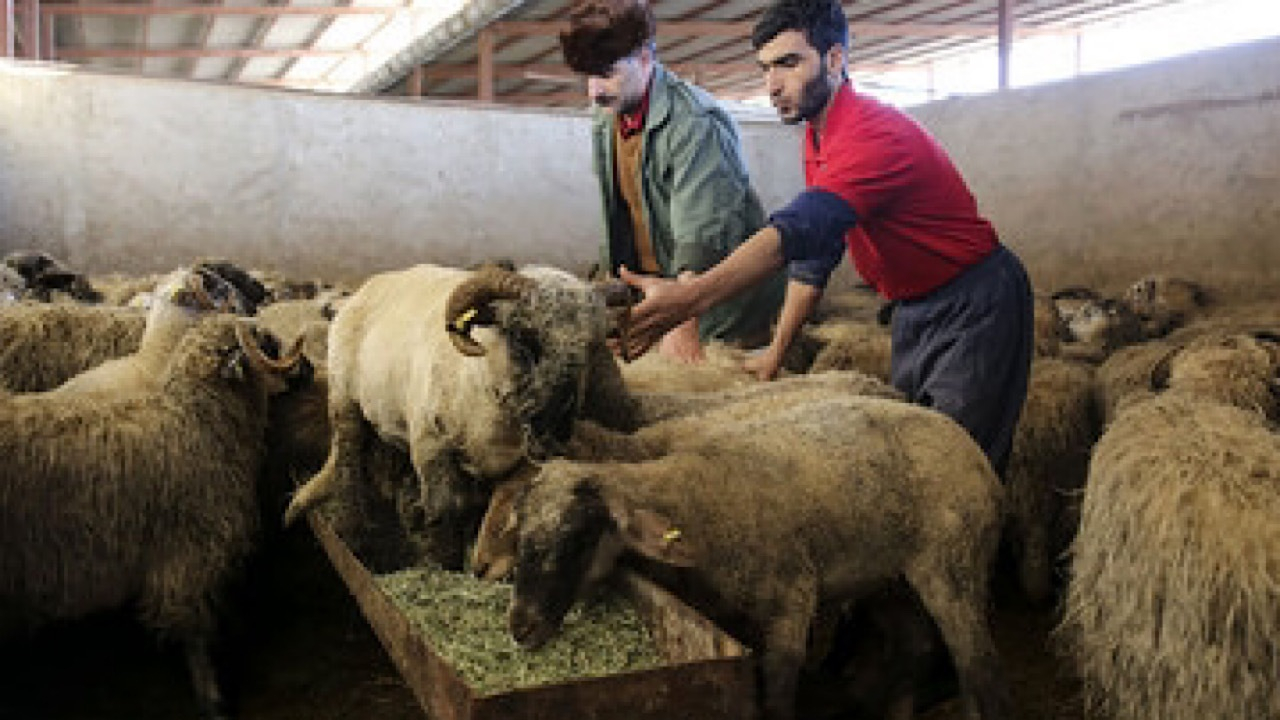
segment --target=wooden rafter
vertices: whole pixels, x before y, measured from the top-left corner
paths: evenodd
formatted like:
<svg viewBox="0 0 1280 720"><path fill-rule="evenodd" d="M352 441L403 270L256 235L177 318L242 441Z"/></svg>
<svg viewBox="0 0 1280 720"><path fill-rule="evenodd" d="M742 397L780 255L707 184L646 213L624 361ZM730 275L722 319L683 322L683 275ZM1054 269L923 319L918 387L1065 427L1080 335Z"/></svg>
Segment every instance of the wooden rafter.
<svg viewBox="0 0 1280 720"><path fill-rule="evenodd" d="M199 37L196 43L197 46L203 48L209 47L209 41L218 16L210 15L205 15L200 18L201 23L199 33ZM194 77L200 61L200 58L190 58L185 61L185 75L188 77ZM217 0L200 0L205 3L215 2Z"/></svg>
<svg viewBox="0 0 1280 720"><path fill-rule="evenodd" d="M97 16L211 15L246 16L287 16L394 15L404 13L426 12L424 9L395 6L305 6L283 5L238 6L203 4L181 5L130 4L112 3L74 5L60 4L45 4L40 11L48 15Z"/></svg>
<svg viewBox="0 0 1280 720"><path fill-rule="evenodd" d="M253 46L263 46L279 15L265 15L257 18L255 27L249 44ZM230 79L237 81L241 80L244 69L248 62L249 58L236 58L228 70L227 75ZM280 5L285 6L289 5L289 0L266 0L266 6L273 7ZM203 44L207 46L207 42Z"/></svg>

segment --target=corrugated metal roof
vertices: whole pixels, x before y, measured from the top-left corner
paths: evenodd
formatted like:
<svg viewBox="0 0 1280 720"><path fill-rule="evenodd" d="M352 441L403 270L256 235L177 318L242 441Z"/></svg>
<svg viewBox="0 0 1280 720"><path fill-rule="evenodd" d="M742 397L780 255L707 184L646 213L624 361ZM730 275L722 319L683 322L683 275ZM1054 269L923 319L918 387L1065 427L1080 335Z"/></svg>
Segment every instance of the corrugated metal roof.
<svg viewBox="0 0 1280 720"><path fill-rule="evenodd" d="M471 100L482 95L480 39L492 40L492 102L520 104L583 105L582 83L563 67L555 34L571 0L363 0L225 0L178 4L161 1L104 2L16 0L17 13L10 23L18 55L48 57L89 66L157 76L214 80L347 92L376 92ZM858 0L844 4L855 39L850 59L853 70L919 67L945 57L995 45L999 0ZM652 0L659 23L659 57L675 70L728 99L758 93L761 82L747 38L751 24L769 0ZM1070 33L1082 26L1186 0L1016 0L1013 7L1017 33Z"/></svg>

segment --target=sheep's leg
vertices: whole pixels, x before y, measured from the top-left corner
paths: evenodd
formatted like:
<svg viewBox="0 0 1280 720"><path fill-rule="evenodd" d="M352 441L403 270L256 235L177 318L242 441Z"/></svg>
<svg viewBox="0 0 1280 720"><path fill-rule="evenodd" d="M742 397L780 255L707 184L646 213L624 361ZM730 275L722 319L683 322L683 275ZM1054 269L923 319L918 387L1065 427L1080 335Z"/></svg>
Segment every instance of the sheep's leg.
<svg viewBox="0 0 1280 720"><path fill-rule="evenodd" d="M1051 516L1052 488L1045 479L1036 477L1015 478L1032 485L1024 490L1029 493L1030 504L1026 507L1018 507L1012 519L1011 526L1014 551L1018 564L1021 588L1029 601L1038 604L1047 601L1051 594L1051 568L1048 531L1048 524Z"/></svg>
<svg viewBox="0 0 1280 720"><path fill-rule="evenodd" d="M331 398L330 405L331 435L330 452L321 470L295 493L286 510L284 524L290 525L309 509L333 496L339 487L346 482L359 482L362 455L361 451L366 430L365 422L358 405L350 400Z"/></svg>
<svg viewBox="0 0 1280 720"><path fill-rule="evenodd" d="M975 571L977 564L962 564L957 567L942 567L908 569L907 579L938 626L956 667L965 701L967 716L973 720L1004 720L1013 716L1012 704L994 643L989 632L985 610L987 574Z"/></svg>
<svg viewBox="0 0 1280 720"><path fill-rule="evenodd" d="M218 682L217 676L207 638L201 633L187 633L183 640L185 656L193 687L200 707L201 715L208 720L229 720L230 712Z"/></svg>
<svg viewBox="0 0 1280 720"><path fill-rule="evenodd" d="M457 571L463 569L467 546L476 535L487 504L488 496L479 481L463 472L453 451L437 447L423 447L426 443L417 443L412 451L413 463L419 480L423 514L423 529L429 557L447 570Z"/></svg>
<svg viewBox="0 0 1280 720"><path fill-rule="evenodd" d="M816 589L812 583L800 582L789 588L780 610L766 629L765 644L762 661L765 718L769 720L791 720L795 717L796 693L800 670L805 660L809 630L817 610Z"/></svg>

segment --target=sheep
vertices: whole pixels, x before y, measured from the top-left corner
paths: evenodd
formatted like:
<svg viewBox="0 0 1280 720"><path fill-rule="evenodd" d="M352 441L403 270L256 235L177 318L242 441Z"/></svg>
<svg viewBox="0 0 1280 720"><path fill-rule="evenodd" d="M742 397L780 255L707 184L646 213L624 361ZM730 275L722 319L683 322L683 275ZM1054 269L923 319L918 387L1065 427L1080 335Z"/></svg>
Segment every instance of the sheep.
<svg viewBox="0 0 1280 720"><path fill-rule="evenodd" d="M1155 274L1140 279L1126 289L1123 298L1140 319L1145 337L1160 337L1181 326L1208 305L1210 299L1203 287L1193 281L1161 274Z"/></svg>
<svg viewBox="0 0 1280 720"><path fill-rule="evenodd" d="M859 285L843 290L831 290L824 293L818 306L815 310L812 319L819 324L833 321L842 322L850 321L857 322L876 322L882 325L887 325L888 316L891 312L892 303L888 303L871 287L864 285Z"/></svg>
<svg viewBox="0 0 1280 720"><path fill-rule="evenodd" d="M1119 348L1144 340L1144 335L1140 320L1130 307L1123 301L1108 298L1084 303L1066 320L1070 334L1070 341L1062 346L1059 353L1062 357L1096 364L1102 362L1110 354Z"/></svg>
<svg viewBox="0 0 1280 720"><path fill-rule="evenodd" d="M1042 358L1033 360L1026 400L1016 429L1007 474L1009 520L1006 532L1017 563L1022 591L1032 602L1041 603L1051 596L1054 561L1066 549L1078 523L1078 496L1084 485L1090 451L1100 432L1100 421L1093 385L1093 372L1091 367L1056 358Z"/></svg>
<svg viewBox="0 0 1280 720"><path fill-rule="evenodd" d="M852 321L822 323L810 329L807 333L817 339L823 345L817 352L808 371L814 373L836 370L857 370L887 381L890 377L890 366L892 351L892 339L888 329L877 324Z"/></svg>
<svg viewBox="0 0 1280 720"><path fill-rule="evenodd" d="M730 405L736 413L769 412L781 402L795 402L801 399L852 395L904 400L902 393L879 379L853 371L833 371L821 374L792 376L767 383L757 382L716 392L687 392L645 393L635 395L637 421L643 426L679 418L690 418L713 413L723 414ZM497 580L506 578L514 566L516 545L514 503L526 484L536 475L536 468L528 464L495 486L470 554L470 567L473 574L482 579ZM592 431L591 425L579 423L565 453L573 459L609 459L623 452L634 452L633 442L630 438L619 441L607 433Z"/></svg>
<svg viewBox="0 0 1280 720"><path fill-rule="evenodd" d="M513 597L508 614L509 632L523 648L537 648L553 635L577 596L612 568L626 548L656 563L658 578L731 633L760 651L765 705L769 718L793 718L797 674L804 660L808 633L820 605L867 596L878 586L905 577L940 628L957 667L967 703L977 718L1004 718L1010 713L1009 699L985 617L988 580L1001 526L1002 487L984 455L964 430L937 411L890 399L835 396L798 402L777 401L771 413L729 405L719 411L643 428L631 440L633 452L610 453L624 459L590 463L558 458L547 463L516 504L518 544Z"/></svg>
<svg viewBox="0 0 1280 720"><path fill-rule="evenodd" d="M1120 404L1131 395L1150 393L1153 371L1178 346L1166 340L1152 340L1122 348L1108 357L1095 371L1095 393L1103 425L1110 425Z"/></svg>
<svg viewBox="0 0 1280 720"><path fill-rule="evenodd" d="M22 299L26 292L27 288L25 279L15 270L7 266L0 265L0 305L9 305L17 302Z"/></svg>
<svg viewBox="0 0 1280 720"><path fill-rule="evenodd" d="M650 353L622 364L620 370L628 391L632 393L673 392L710 392L749 384L755 380L742 368L747 356L745 351L723 343L711 342L704 346L704 360L700 363L687 363L668 358L656 352Z"/></svg>
<svg viewBox="0 0 1280 720"><path fill-rule="evenodd" d="M91 279L92 284L103 294L102 304L113 306L145 309L149 305L151 293L155 287L163 278L163 274L149 274L141 276L127 275L119 273L95 274Z"/></svg>
<svg viewBox="0 0 1280 720"><path fill-rule="evenodd" d="M156 297L147 314L144 330L136 351L124 356L108 360L62 383L53 391L69 393L111 393L126 387L146 387L158 383L172 352L185 332L207 314L242 306L235 303L238 292L218 276L211 273L192 270L177 270L170 274L156 289Z"/></svg>
<svg viewBox="0 0 1280 720"><path fill-rule="evenodd" d="M17 271L24 279L28 297L43 302L48 302L54 299L54 292L62 293L79 302L96 303L103 301L103 295L95 289L84 275L71 271L55 258L47 253L36 251L16 251L5 256L4 265Z"/></svg>
<svg viewBox="0 0 1280 720"><path fill-rule="evenodd" d="M87 398L77 395L33 394L0 396L0 452L6 460L0 468L0 603L31 629L48 620L78 618L93 612L136 603L142 624L182 643L201 709L209 716L223 717L224 705L208 650L215 633L215 609L224 585L251 550L259 523L254 487L263 454L268 395L284 390L295 362L266 360L248 329L232 318L212 317L184 335L158 387Z"/></svg>
<svg viewBox="0 0 1280 720"><path fill-rule="evenodd" d="M303 339L304 354L314 363L322 364L326 361L328 346L328 333L332 316L327 301L309 299L278 301L262 307L257 314L259 323L286 343L291 343L299 338Z"/></svg>
<svg viewBox="0 0 1280 720"><path fill-rule="evenodd" d="M255 315L258 308L272 301L272 296L265 286L248 272L233 263L224 259L205 259L198 260L192 267L193 271L216 276L236 291L231 295L238 304L236 312L243 315Z"/></svg>
<svg viewBox="0 0 1280 720"><path fill-rule="evenodd" d="M1039 357L1052 357L1059 354L1062 343L1068 341L1071 337L1069 328L1060 311L1057 304L1052 298L1036 294L1033 303L1033 331L1035 355Z"/></svg>
<svg viewBox="0 0 1280 720"><path fill-rule="evenodd" d="M1277 372L1280 354L1273 337L1204 338L1167 356L1156 370L1156 386L1169 388L1152 397L1126 402L1095 448L1083 503L1081 524L1071 552L1071 578L1060 632L1094 706L1119 720L1157 718L1164 720L1280 717L1280 617L1276 603L1280 575L1280 438L1275 429Z"/></svg>
<svg viewBox="0 0 1280 720"><path fill-rule="evenodd" d="M1103 296L1091 288L1080 286L1072 286L1055 291L1049 296L1059 314L1065 321L1071 320L1082 306L1103 300Z"/></svg>
<svg viewBox="0 0 1280 720"><path fill-rule="evenodd" d="M609 329L604 298L589 284L554 268L528 267L516 273L492 267L474 273L446 267L423 265L371 277L339 312L331 327L328 363L332 441L325 467L298 490L285 513L286 525L346 484L361 482L359 456L372 428L383 439L408 449L419 481L431 556L448 570L461 568L465 546L478 524L492 483L529 458L551 455L568 437L573 418L584 408L609 409L626 405L618 370L604 343ZM618 393L617 400L586 396L603 392Z"/></svg>
<svg viewBox="0 0 1280 720"><path fill-rule="evenodd" d="M12 392L36 392L52 389L78 374L103 362L129 354L139 347L147 316L141 311L107 306L68 304L53 305L21 303L0 308L0 336L6 339L0 346L0 387Z"/></svg>

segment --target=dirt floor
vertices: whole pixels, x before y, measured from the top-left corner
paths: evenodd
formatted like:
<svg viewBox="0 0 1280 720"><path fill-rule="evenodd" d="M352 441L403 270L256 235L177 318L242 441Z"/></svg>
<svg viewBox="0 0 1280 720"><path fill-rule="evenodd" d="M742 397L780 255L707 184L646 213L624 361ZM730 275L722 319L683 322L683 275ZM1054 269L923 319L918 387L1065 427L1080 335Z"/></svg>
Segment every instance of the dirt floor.
<svg viewBox="0 0 1280 720"><path fill-rule="evenodd" d="M237 700L239 720L421 720L425 716L362 617L360 611L304 526L287 533L275 551L255 564L244 600L248 619L233 634L239 640L224 653L230 689ZM33 637L0 645L0 720L193 720L197 711L178 649L160 645L122 613L50 628ZM1010 588L997 591L996 633L1022 718L1041 720L1079 720L1083 717L1076 685L1063 674L1061 663L1045 649L1052 620L1049 612L1028 608ZM934 705L919 716L928 720L958 720L963 716L955 700Z"/></svg>

